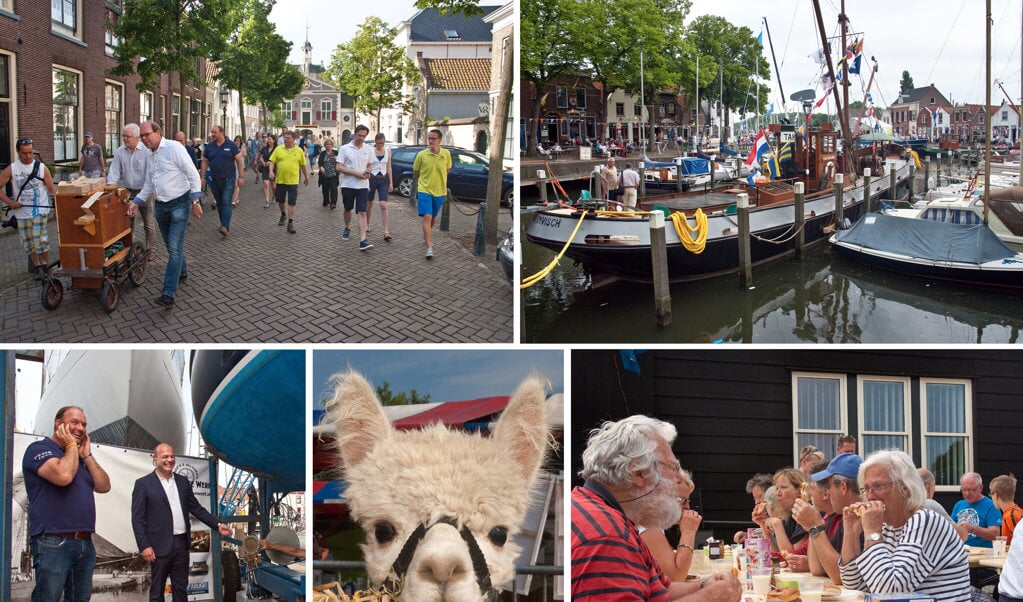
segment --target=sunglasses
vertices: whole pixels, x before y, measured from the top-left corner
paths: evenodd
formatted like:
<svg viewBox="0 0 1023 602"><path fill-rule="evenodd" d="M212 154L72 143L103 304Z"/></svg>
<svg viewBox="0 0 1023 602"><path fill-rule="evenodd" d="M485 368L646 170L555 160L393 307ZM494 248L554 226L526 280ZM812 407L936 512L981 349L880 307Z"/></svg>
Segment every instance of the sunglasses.
<svg viewBox="0 0 1023 602"><path fill-rule="evenodd" d="M17 146L31 145L33 144L33 140L28 138L24 138L17 140Z"/></svg>

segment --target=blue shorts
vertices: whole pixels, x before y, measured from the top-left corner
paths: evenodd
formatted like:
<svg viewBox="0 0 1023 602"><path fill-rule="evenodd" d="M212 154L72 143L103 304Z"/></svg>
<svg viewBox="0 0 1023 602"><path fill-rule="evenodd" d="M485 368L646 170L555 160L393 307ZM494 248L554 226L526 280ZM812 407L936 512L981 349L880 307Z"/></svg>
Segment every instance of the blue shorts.
<svg viewBox="0 0 1023 602"><path fill-rule="evenodd" d="M380 177L375 176L371 176L369 182L369 196L370 200L376 199L380 201L388 201L389 178L385 175Z"/></svg>
<svg viewBox="0 0 1023 602"><path fill-rule="evenodd" d="M369 188L349 188L341 187L342 200L345 211L350 211L354 208L357 213L366 213L368 204L369 192Z"/></svg>
<svg viewBox="0 0 1023 602"><path fill-rule="evenodd" d="M440 211L446 199L446 196L434 196L424 192L419 192L417 197L418 211L419 216L431 215L435 217Z"/></svg>

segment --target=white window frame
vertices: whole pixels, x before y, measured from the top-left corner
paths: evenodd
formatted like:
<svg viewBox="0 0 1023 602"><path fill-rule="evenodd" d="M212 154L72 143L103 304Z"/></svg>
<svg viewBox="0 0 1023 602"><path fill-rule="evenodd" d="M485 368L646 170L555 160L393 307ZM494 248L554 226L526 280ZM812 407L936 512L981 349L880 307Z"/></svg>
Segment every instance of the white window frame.
<svg viewBox="0 0 1023 602"><path fill-rule="evenodd" d="M124 85L119 82L111 80L105 80L104 93L104 121L106 125L106 137L104 149L107 153L112 155L113 151L120 145L120 134L125 124L124 118L125 112L125 108ZM118 102L119 106L116 109L116 127L112 128L109 118L110 109L107 105L107 86L118 89Z"/></svg>
<svg viewBox="0 0 1023 602"><path fill-rule="evenodd" d="M115 15L114 24L114 28L110 29L104 28L105 54L112 57L116 48L120 43L120 39L116 32L116 23L122 15L122 8L112 5L109 1L105 3L106 16Z"/></svg>
<svg viewBox="0 0 1023 602"><path fill-rule="evenodd" d="M802 446L799 439L799 434L807 434L816 435L823 434L834 435L836 440L843 435L849 432L848 425L848 406L847 375L838 373L793 371L791 375L792 410L793 450L793 466L799 466L799 452ZM838 382L839 390L839 417L840 425L838 430L824 429L800 429L798 421L799 400L799 380L808 378L834 380ZM822 450L828 458L833 454L833 450Z"/></svg>
<svg viewBox="0 0 1023 602"><path fill-rule="evenodd" d="M74 12L74 24L69 26L61 21L54 20L53 6L51 1L51 20L50 24L52 32L78 40L82 40L82 4L81 0L71 0L70 4L72 4ZM58 0L62 5L68 0Z"/></svg>
<svg viewBox="0 0 1023 602"><path fill-rule="evenodd" d="M153 92L140 92L140 126L142 122L153 120Z"/></svg>
<svg viewBox="0 0 1023 602"><path fill-rule="evenodd" d="M567 109L569 106L569 101L568 90L567 86L556 86L556 108Z"/></svg>
<svg viewBox="0 0 1023 602"><path fill-rule="evenodd" d="M971 379L935 378L921 378L919 380L920 396L921 466L930 466L930 460L927 456L926 437L931 436L965 436L965 472L974 471L974 462L973 445L974 437L973 406L974 402ZM927 406L926 389L928 384L955 384L964 386L965 433L948 433L932 432L927 429ZM957 481L954 485L936 485L936 491L960 493L960 485Z"/></svg>
<svg viewBox="0 0 1023 602"><path fill-rule="evenodd" d="M863 385L865 381L888 382L897 382L902 383L903 397L903 419L907 430L901 433L904 439L904 451L911 456L913 451L913 424L911 420L911 409L912 401L910 384L912 380L908 377L899 377L857 374L857 409L858 435L857 449L862 454L866 453L863 444L864 437L871 435L879 435L890 436L898 434L898 431L866 431L864 423L864 389Z"/></svg>
<svg viewBox="0 0 1023 602"><path fill-rule="evenodd" d="M180 94L174 93L170 99L171 105L171 114L169 138L173 139L174 135L179 131L184 131L181 119L182 101L182 97Z"/></svg>
<svg viewBox="0 0 1023 602"><path fill-rule="evenodd" d="M0 10L2 10L13 14L13 0L0 0Z"/></svg>
<svg viewBox="0 0 1023 602"><path fill-rule="evenodd" d="M331 99L327 98L328 99L321 99L320 104L320 110L324 120L330 120L331 116L333 103Z"/></svg>
<svg viewBox="0 0 1023 602"><path fill-rule="evenodd" d="M74 162L78 160L82 141L83 126L82 122L83 89L84 75L82 71L66 66L55 63L51 65L51 87L52 85L53 70L58 70L73 74L78 78L77 89L77 101L75 105L74 128L74 143L72 147L71 155L60 159L57 158L57 147L55 133L56 122L51 118L51 123L53 126L51 133L54 137L54 162ZM62 153L67 152L66 141L65 146L61 149Z"/></svg>

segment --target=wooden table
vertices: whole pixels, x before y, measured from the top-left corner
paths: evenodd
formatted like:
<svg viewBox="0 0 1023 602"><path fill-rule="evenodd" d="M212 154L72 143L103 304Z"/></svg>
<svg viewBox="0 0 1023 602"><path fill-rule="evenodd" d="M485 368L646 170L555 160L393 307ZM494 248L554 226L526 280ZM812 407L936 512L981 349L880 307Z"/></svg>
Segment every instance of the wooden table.
<svg viewBox="0 0 1023 602"><path fill-rule="evenodd" d="M1000 572L1004 567L1006 556L994 556L981 558L978 562L979 566L994 568Z"/></svg>

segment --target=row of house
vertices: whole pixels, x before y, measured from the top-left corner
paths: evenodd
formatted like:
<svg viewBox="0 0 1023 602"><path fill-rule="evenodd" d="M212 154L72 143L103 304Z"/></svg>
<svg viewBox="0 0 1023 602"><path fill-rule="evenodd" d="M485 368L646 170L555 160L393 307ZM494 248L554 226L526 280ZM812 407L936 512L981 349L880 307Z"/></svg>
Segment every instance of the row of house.
<svg viewBox="0 0 1023 602"><path fill-rule="evenodd" d="M933 84L904 92L890 108L891 120L894 132L908 138L925 137L932 139L948 136L964 142L977 142L985 139L988 119L991 126L993 139L1000 140L1010 143L1018 143L1020 134L1020 117L1018 111L1003 99L1001 105L986 107L982 104L953 104Z"/></svg>
<svg viewBox="0 0 1023 602"><path fill-rule="evenodd" d="M403 48L422 78L405 92L415 100L411 112L389 107L382 110L379 124L372 115L357 115L352 97L337 89L324 79L325 65L312 62L312 47L307 40L303 47L304 57L301 69L305 77L303 89L295 98L285 102L284 111L287 127L347 142L357 124L366 124L373 133L382 132L390 142L401 144L425 144L427 131L435 127L442 131L444 144L486 152L492 143L490 115L494 114L504 62L513 60L514 20L513 3L500 6L481 6L482 16L441 15L436 9L423 9L398 25L394 43ZM512 128L508 127L504 142L506 158L510 160Z"/></svg>
<svg viewBox="0 0 1023 602"><path fill-rule="evenodd" d="M720 136L720 119L716 112L714 99L700 98L698 109L695 96L669 89L659 91L655 98L641 100L639 96L618 88L605 93L603 83L592 80L588 75L579 74L548 85L540 90L531 82L522 80L520 103L520 135L524 143L528 131L532 130L538 141L563 144L579 139L619 139L636 144L641 140L672 140L679 136L685 139L701 135ZM534 104L542 100L539 117L534 115Z"/></svg>
<svg viewBox="0 0 1023 602"><path fill-rule="evenodd" d="M215 121L218 102L215 86L182 86L178 77L162 76L153 88L138 91L139 76L111 76L110 71L116 64L112 54L120 40L103 26L106 21L116 23L123 11L123 0L82 0L75 2L38 2L0 0L0 169L10 163L14 155L15 141L20 138L32 139L36 150L44 160L57 164L76 163L85 131L91 131L108 154L120 144L120 129L126 123L154 119L167 131L185 131L189 137L202 136ZM198 60L195 66L195 74L208 76L211 68L206 60Z"/></svg>

